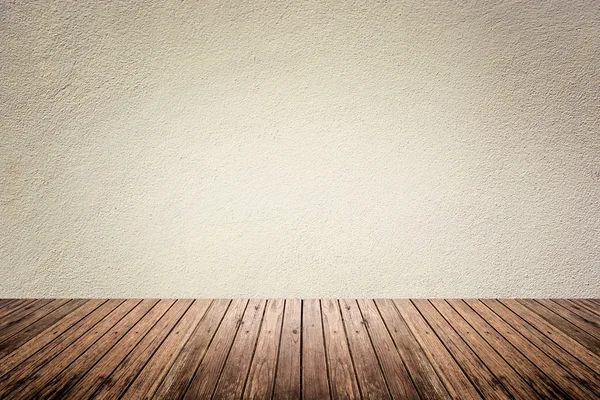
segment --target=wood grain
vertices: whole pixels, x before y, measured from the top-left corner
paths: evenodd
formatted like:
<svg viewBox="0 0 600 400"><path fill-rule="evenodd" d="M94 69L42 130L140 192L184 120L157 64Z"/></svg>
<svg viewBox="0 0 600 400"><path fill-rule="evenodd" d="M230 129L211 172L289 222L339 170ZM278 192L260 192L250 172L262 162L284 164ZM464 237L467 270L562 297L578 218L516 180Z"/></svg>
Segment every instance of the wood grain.
<svg viewBox="0 0 600 400"><path fill-rule="evenodd" d="M38 301L30 300L24 300L25 303L5 315L0 320L0 341L4 340L8 337L6 332L15 324L26 322L29 320L28 316L36 310L48 305L54 301L51 299L36 300ZM64 300L62 300L63 304Z"/></svg>
<svg viewBox="0 0 600 400"><path fill-rule="evenodd" d="M47 328L31 338L27 334L23 339L21 334L15 336L17 344L6 346L14 349L9 355L9 350L3 351L0 360L0 376L15 366L41 349L46 345L62 335L62 334L99 307L107 301L99 298L87 301L76 309L71 310L67 309L69 313Z"/></svg>
<svg viewBox="0 0 600 400"><path fill-rule="evenodd" d="M315 299L303 300L302 329L302 391L303 399L330 399L330 392L327 365L327 357L325 351L323 328L320 301Z"/></svg>
<svg viewBox="0 0 600 400"><path fill-rule="evenodd" d="M58 307L53 310L48 312L32 323L20 330L17 335L12 336L0 343L0 358L4 357L46 329L70 314L75 312L79 307L85 304L88 300L76 299L67 302Z"/></svg>
<svg viewBox="0 0 600 400"><path fill-rule="evenodd" d="M444 300L436 299L431 302L463 339L467 343L509 392L519 398L534 398L540 395L552 398L564 398L564 393L548 379L544 375L539 373L536 367L523 357L507 342L500 340L500 336L490 333L493 329L478 317L476 313L465 304L452 302L454 308ZM522 376L530 377L526 382ZM460 314L455 308L461 311Z"/></svg>
<svg viewBox="0 0 600 400"><path fill-rule="evenodd" d="M523 304L518 300L511 300L503 299L499 301L513 311L544 335L559 346L566 349L578 359L593 368L594 371L600 371L600 358L592 351L580 342L580 331L573 326L573 330L572 334L565 333L566 328L561 322L560 327L555 326L552 322ZM540 308L542 306L536 303ZM551 319L555 319L553 315Z"/></svg>
<svg viewBox="0 0 600 400"><path fill-rule="evenodd" d="M370 344L376 353L381 368L390 394L392 398L413 399L418 399L419 395L403 362L385 325L373 300L367 299L360 299L357 301L362 320L370 339Z"/></svg>
<svg viewBox="0 0 600 400"><path fill-rule="evenodd" d="M109 300L55 339L49 338L49 343L37 351L35 341L30 347L28 342L23 347L23 352L18 349L4 358L0 364L0 389L3 389L19 382L25 381L28 377L63 351L69 348L69 353L73 353L73 348L69 347L73 344L85 333L106 317L110 313L114 311L124 301L118 300ZM119 317L128 312L136 303L132 301L117 310L114 315ZM42 343L46 341L43 337L38 339Z"/></svg>
<svg viewBox="0 0 600 400"><path fill-rule="evenodd" d="M485 308L480 306L478 302L469 300L468 303L498 331L543 371L563 388L576 393L585 392L588 387L600 394L600 376L566 350L552 342L541 332L526 322L497 300L487 299L480 301L501 318L493 318ZM586 398L582 393L582 398Z"/></svg>
<svg viewBox="0 0 600 400"><path fill-rule="evenodd" d="M298 400L301 396L301 341L302 319L302 301L298 299L287 299L285 302L285 308L282 326L275 380L273 398L285 400Z"/></svg>
<svg viewBox="0 0 600 400"><path fill-rule="evenodd" d="M419 311L410 300L402 299L396 299L394 302L400 314L406 322L419 343L423 349L453 398L467 398L478 399L482 397L454 358L449 352Z"/></svg>
<svg viewBox="0 0 600 400"><path fill-rule="evenodd" d="M400 356L404 362L414 384L422 398L433 399L445 399L451 396L438 376L434 368L431 364L426 354L406 323L397 311L396 307L392 301L387 299L380 299L376 301L376 306L392 338Z"/></svg>
<svg viewBox="0 0 600 400"><path fill-rule="evenodd" d="M248 300L237 299L233 300L208 349L185 395L185 399L197 399L210 398L214 391L221 375L221 373L229 354L232 345L239 328L242 324L244 314L248 304Z"/></svg>
<svg viewBox="0 0 600 400"><path fill-rule="evenodd" d="M343 324L338 301L334 299L323 299L321 302L321 308L323 323L324 338L331 391L331 395L333 399L359 398L361 395L349 347L344 325Z"/></svg>
<svg viewBox="0 0 600 400"><path fill-rule="evenodd" d="M241 398L243 393L249 370L250 365L254 356L256 347L257 339L262 326L262 321L266 304L266 300L258 299L252 299L249 302L243 317L239 325L238 331L230 350L227 361L224 366L215 391L213 397L217 399L232 399Z"/></svg>
<svg viewBox="0 0 600 400"><path fill-rule="evenodd" d="M461 367L465 374L482 395L486 399L509 399L510 395L500 381L480 359L460 336L448 323L429 301L425 299L412 300L416 306L445 346L450 352L456 361Z"/></svg>
<svg viewBox="0 0 600 400"><path fill-rule="evenodd" d="M180 319L192 305L193 300L186 299L176 301L160 319L131 350L128 350L123 339L112 351L116 354L123 354L128 353L126 357L121 360L116 368L109 374L101 374L108 377L101 383L93 394L94 399L104 399L121 398L122 394L127 390L129 386L137 377L148 361L154 354L163 341ZM81 386L86 386L87 393L92 393L91 389L94 385L88 384L84 380L80 381ZM143 335L136 332L129 332L128 337ZM90 370L87 376L92 375Z"/></svg>
<svg viewBox="0 0 600 400"><path fill-rule="evenodd" d="M564 308L560 307L553 307L554 311L547 308L538 301L531 299L519 299L518 302L526 306L544 319L548 323L562 331L561 337L567 336L577 341L595 355L600 355L600 341L582 329L575 323L573 323L571 318L568 320L559 315L559 312L563 312Z"/></svg>
<svg viewBox="0 0 600 400"><path fill-rule="evenodd" d="M547 398L565 398L566 392L539 369L531 360L545 362L552 362L545 359L544 354L513 331L506 334L517 343L513 344L500 333L508 331L503 325L503 321L488 310L479 302L469 301L472 307L460 299L448 300L451 305L482 337L506 362L511 367L541 396ZM526 349L525 354L531 354L529 359L520 352L521 348ZM484 312L485 320L477 312ZM507 375L512 373L508 370ZM493 326L498 327L497 331Z"/></svg>
<svg viewBox="0 0 600 400"><path fill-rule="evenodd" d="M0 322L0 346L14 335L22 331L33 324L37 323L40 319L44 320L48 315L69 302L69 299L56 299L58 300L49 301L41 306L28 310L29 306L25 306L1 321Z"/></svg>
<svg viewBox="0 0 600 400"><path fill-rule="evenodd" d="M553 299L553 301L559 304L567 309L573 313L577 314L582 321L582 324L591 328L591 331L586 328L583 328L599 339L600 335L600 316L589 309L584 305L574 300L564 299Z"/></svg>
<svg viewBox="0 0 600 400"><path fill-rule="evenodd" d="M212 303L190 338L179 353L172 366L167 373L158 387L154 397L160 399L167 399L180 398L185 395L194 375L203 359L210 344L232 302L225 299L216 299Z"/></svg>
<svg viewBox="0 0 600 400"><path fill-rule="evenodd" d="M600 304L600 300L597 302L591 299L570 299L570 301L575 303L585 308L592 313L598 316L600 316Z"/></svg>
<svg viewBox="0 0 600 400"><path fill-rule="evenodd" d="M0 321L4 321L5 317L28 304L34 303L37 301L33 299L16 299L12 300L9 300L4 304L0 307Z"/></svg>
<svg viewBox="0 0 600 400"><path fill-rule="evenodd" d="M342 314L343 320L357 378L364 399L390 399L390 393L370 338L356 300L346 299L341 299L339 303Z"/></svg>
<svg viewBox="0 0 600 400"><path fill-rule="evenodd" d="M36 395L42 398L47 399L58 399L67 396L71 398L88 398L105 379L120 361L125 352L131 349L172 304L174 300L143 300L140 305L126 316L91 346L66 369L54 377L44 389Z"/></svg>
<svg viewBox="0 0 600 400"><path fill-rule="evenodd" d="M600 305L596 299L430 299L307 299L144 299L57 299L0 299L0 399L7 399L253 399L502 399L600 399L600 358L597 353L600 322Z"/></svg>
<svg viewBox="0 0 600 400"><path fill-rule="evenodd" d="M270 398L273 392L282 324L284 313L284 309L285 301L281 299L268 300L254 356L248 377L243 398L254 399L261 399Z"/></svg>
<svg viewBox="0 0 600 400"><path fill-rule="evenodd" d="M152 398L166 374L170 371L177 357L188 342L196 328L204 316L212 301L207 299L200 299L195 301L165 340L162 343L156 352L146 364L143 369L121 398L124 399L148 399Z"/></svg>
<svg viewBox="0 0 600 400"><path fill-rule="evenodd" d="M8 388L13 389L11 398L20 398L27 399L33 397L59 374L64 371L73 372L68 368L84 352L93 345L117 324L128 316L136 322L144 314L157 302L150 301L142 302L131 300L123 303L116 309L69 345L69 347L58 354L53 351L43 358L53 357L40 369L36 363L23 371L19 368L18 373L8 377L14 385L2 385L2 389ZM60 387L68 386L71 382L58 380L55 385L47 385L49 391L58 391ZM29 383L23 387L23 382ZM4 394L0 390L0 397ZM23 373L28 375L26 379Z"/></svg>

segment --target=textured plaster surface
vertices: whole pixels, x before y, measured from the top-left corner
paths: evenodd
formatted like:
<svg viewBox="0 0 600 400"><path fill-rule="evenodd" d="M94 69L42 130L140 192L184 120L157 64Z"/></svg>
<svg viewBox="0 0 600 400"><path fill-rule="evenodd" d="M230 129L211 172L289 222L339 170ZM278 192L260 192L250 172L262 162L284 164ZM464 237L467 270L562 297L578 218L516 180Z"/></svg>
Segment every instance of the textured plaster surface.
<svg viewBox="0 0 600 400"><path fill-rule="evenodd" d="M336 296L369 297L441 296L600 296L600 1L268 1L16 1L0 1L0 296L179 296L215 297Z"/></svg>

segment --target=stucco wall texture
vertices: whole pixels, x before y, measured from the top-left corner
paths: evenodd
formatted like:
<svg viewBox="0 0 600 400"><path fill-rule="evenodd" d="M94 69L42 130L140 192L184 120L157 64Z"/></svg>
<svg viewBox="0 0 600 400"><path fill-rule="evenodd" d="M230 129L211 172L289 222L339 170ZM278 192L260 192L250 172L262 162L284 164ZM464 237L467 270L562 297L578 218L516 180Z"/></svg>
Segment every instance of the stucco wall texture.
<svg viewBox="0 0 600 400"><path fill-rule="evenodd" d="M203 0L17 1L0 1L0 297L146 296L243 297L573 296L600 297L600 1L584 1L230 1Z"/></svg>

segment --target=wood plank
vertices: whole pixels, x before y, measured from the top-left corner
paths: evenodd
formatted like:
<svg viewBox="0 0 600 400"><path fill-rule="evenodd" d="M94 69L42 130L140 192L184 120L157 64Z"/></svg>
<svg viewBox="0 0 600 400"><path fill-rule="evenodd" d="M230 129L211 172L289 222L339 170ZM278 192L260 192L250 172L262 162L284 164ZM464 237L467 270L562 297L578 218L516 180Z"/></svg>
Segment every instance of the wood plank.
<svg viewBox="0 0 600 400"><path fill-rule="evenodd" d="M9 307L2 313L0 313L2 315L2 319L0 319L0 332L8 327L18 321L25 317L30 313L46 304L50 303L53 299L42 299L38 300L32 299L24 299L14 308Z"/></svg>
<svg viewBox="0 0 600 400"><path fill-rule="evenodd" d="M500 381L479 358L462 338L448 323L429 301L424 299L416 299L412 301L446 347L471 381L474 384L485 399L509 399L510 395L507 390Z"/></svg>
<svg viewBox="0 0 600 400"><path fill-rule="evenodd" d="M9 335L0 345L0 398L13 399L97 398L102 399L240 398L313 399L332 398L405 398L412 399L521 398L600 399L600 357L591 350L600 347L600 306L592 299L474 300L372 300L366 299L320 300L138 300L0 299L1 325L10 330Z"/></svg>
<svg viewBox="0 0 600 400"><path fill-rule="evenodd" d="M183 397L191 382L193 377L204 357L208 348L221 324L224 317L229 309L232 301L227 299L215 299L183 348L162 381L153 397L159 399L179 399Z"/></svg>
<svg viewBox="0 0 600 400"><path fill-rule="evenodd" d="M364 325L371 339L371 342L377 356L390 393L392 398L411 399L415 400L419 399L419 395L401 358L373 300L368 299L358 299L357 301Z"/></svg>
<svg viewBox="0 0 600 400"><path fill-rule="evenodd" d="M315 299L309 299L302 302L303 310L302 317L302 393L303 399L330 399L327 362L325 350L321 310L320 301Z"/></svg>
<svg viewBox="0 0 600 400"><path fill-rule="evenodd" d="M1 298L0 301L0 309L8 304L9 304L15 301L17 299L5 298Z"/></svg>
<svg viewBox="0 0 600 400"><path fill-rule="evenodd" d="M549 309L533 299L519 299L517 301L529 308L552 325L560 330L569 337L574 339L596 355L600 355L600 341L589 334L558 314L554 311ZM559 308L557 305L555 308Z"/></svg>
<svg viewBox="0 0 600 400"><path fill-rule="evenodd" d="M471 307L501 334L525 355L531 361L546 374L566 390L575 392L589 388L600 396L600 377L568 352L547 338L543 334L519 317L497 300L485 299L480 301L472 300L465 300ZM582 385L585 389L576 389ZM499 317L495 319L492 312ZM587 398L583 394L581 398Z"/></svg>
<svg viewBox="0 0 600 400"><path fill-rule="evenodd" d="M513 311L555 343L566 350L595 371L600 371L600 358L579 342L546 320L544 318L516 300L501 299L500 302Z"/></svg>
<svg viewBox="0 0 600 400"><path fill-rule="evenodd" d="M31 313L38 309L51 303L56 300L52 299L41 299L37 300L33 299L25 300L26 303L21 305L18 309L3 317L0 321L0 333L4 330L11 327L14 324L20 322L28 316ZM4 340L1 336L0 336L0 340Z"/></svg>
<svg viewBox="0 0 600 400"><path fill-rule="evenodd" d="M17 386L21 382L26 382L27 377L33 374L41 367L46 364L97 323L116 308L122 301L110 300L91 314L87 316L61 335L39 350L31 354L35 349L23 352L17 351L12 353L4 358L0 364L0 388L10 388L14 385ZM0 389L0 397L2 394L2 389Z"/></svg>
<svg viewBox="0 0 600 400"><path fill-rule="evenodd" d="M18 300L16 299L0 299L0 313L2 313L3 309L4 309L9 306L16 301Z"/></svg>
<svg viewBox="0 0 600 400"><path fill-rule="evenodd" d="M102 385L118 365L144 336L173 305L176 300L170 299L160 300L155 306L136 321L132 321L119 330L114 330L103 337L74 362L70 365L68 369L54 378L46 388L39 393L40 397L47 399L58 399L67 396L71 398L82 399L90 398L95 391Z"/></svg>
<svg viewBox="0 0 600 400"><path fill-rule="evenodd" d="M33 357L27 360L26 365L20 365L16 373L12 373L2 378L7 380L0 383L0 398L7 393L17 391L21 398L31 398L58 374L68 366L78 357L124 317L140 302L132 300L124 302L99 322L95 321L90 328L89 320L82 324L85 333L80 337L74 339L70 336L66 337L64 341L52 347L47 346ZM61 351L68 347L68 351Z"/></svg>
<svg viewBox="0 0 600 400"><path fill-rule="evenodd" d="M589 322L593 325L600 328L600 321L597 320L600 318L600 308L593 306L593 303L587 303L585 299L560 299L567 301L572 304L572 310L577 313L584 318L594 322ZM598 311L594 313L594 307ZM592 304L592 306L587 305Z"/></svg>
<svg viewBox="0 0 600 400"><path fill-rule="evenodd" d="M553 311L581 329L585 331L596 339L600 338L600 317L592 312L574 302L564 299L541 299L537 301L547 308Z"/></svg>
<svg viewBox="0 0 600 400"><path fill-rule="evenodd" d="M261 327L266 305L266 300L258 299L250 300L222 371L215 391L213 397L219 399L234 399L242 397L248 374L252 361Z"/></svg>
<svg viewBox="0 0 600 400"><path fill-rule="evenodd" d="M476 389L459 366L453 357L448 351L414 305L410 300L402 299L395 299L394 302L398 311L411 330L421 347L428 356L429 360L444 383L451 396L458 399L480 399L481 397Z"/></svg>
<svg viewBox="0 0 600 400"><path fill-rule="evenodd" d="M254 399L264 399L271 398L273 394L277 361L278 356L282 323L284 315L285 301L281 299L273 299L267 301L267 305L264 314L264 318L258 339L255 352L250 369L243 398Z"/></svg>
<svg viewBox="0 0 600 400"><path fill-rule="evenodd" d="M393 302L388 299L377 299L375 304L401 358L404 362L414 384L423 399L445 399L449 397L457 398L450 395L439 378L434 368L429 361L425 353L398 312Z"/></svg>
<svg viewBox="0 0 600 400"><path fill-rule="evenodd" d="M301 396L301 341L302 319L302 301L298 299L286 299L284 312L276 371L275 384L273 395L273 399L290 400L299 400Z"/></svg>
<svg viewBox="0 0 600 400"><path fill-rule="evenodd" d="M107 301L99 299L86 301L83 305L72 312L32 338L9 354L4 354L2 359L0 359L0 377L21 362L26 359L57 338L74 325Z"/></svg>
<svg viewBox="0 0 600 400"><path fill-rule="evenodd" d="M24 328L16 334L0 343L0 358L2 358L9 354L40 333L70 314L84 304L89 300L75 299L66 302L61 306L42 316L41 318Z"/></svg>
<svg viewBox="0 0 600 400"><path fill-rule="evenodd" d="M32 303L36 301L32 299L16 299L11 302L0 309L0 321L1 321L6 317L20 308Z"/></svg>
<svg viewBox="0 0 600 400"><path fill-rule="evenodd" d="M572 299L570 300L585 308L596 315L600 316L600 305L593 301L589 299Z"/></svg>
<svg viewBox="0 0 600 400"><path fill-rule="evenodd" d="M356 300L340 299L339 304L351 354L352 356L358 382L364 399L390 399L390 393L386 382L378 359L365 326L365 323Z"/></svg>
<svg viewBox="0 0 600 400"><path fill-rule="evenodd" d="M484 321L471 309L464 302L437 300L432 299L431 302L447 321L462 337L485 364L511 393L517 398L535 398L540 395L545 398L564 399L569 398L563 391L549 379L533 364L509 343L498 334Z"/></svg>
<svg viewBox="0 0 600 400"><path fill-rule="evenodd" d="M77 383L90 369L94 365L134 326L142 319L149 314L152 319L156 312L151 312L161 305L157 300L144 300L135 308L124 317L106 333L96 340L81 353L77 353L78 357L68 364L68 368L53 368L49 370L43 367L42 371L50 372L49 374L52 378L48 382L40 391L36 393L36 397L48 399L64 398L71 387ZM69 348L66 353L71 353ZM62 361L59 366L63 367ZM62 357L56 357L60 360Z"/></svg>
<svg viewBox="0 0 600 400"><path fill-rule="evenodd" d="M348 340L342 320L338 301L331 299L322 299L321 301L325 350L326 351L331 393L333 399L361 398L361 394L348 344Z"/></svg>
<svg viewBox="0 0 600 400"><path fill-rule="evenodd" d="M241 324L244 313L248 304L248 300L236 299L232 302L211 343L208 348L206 353L193 378L184 398L187 399L202 399L211 397L216 387L222 370L238 330Z"/></svg>
<svg viewBox="0 0 600 400"><path fill-rule="evenodd" d="M190 308L157 350L131 385L120 399L149 399L153 397L161 382L174 363L178 355L190 338L213 301L206 299L199 299L194 302Z"/></svg>
<svg viewBox="0 0 600 400"><path fill-rule="evenodd" d="M568 379L564 382L563 371L557 364L529 342L517 332L513 330L499 317L480 302L467 300L469 304L462 300L447 300L452 306L507 362L519 373L522 378L544 398L569 398L565 391L570 388L571 383ZM558 368L559 371L551 373L552 377L563 384L559 386L542 371ZM591 393L583 391L579 394L589 395ZM541 369L536 365L542 365Z"/></svg>
<svg viewBox="0 0 600 400"><path fill-rule="evenodd" d="M37 301L18 310L0 321L0 344L36 321L69 301L68 299L57 299L55 300L40 300L39 303Z"/></svg>
<svg viewBox="0 0 600 400"><path fill-rule="evenodd" d="M190 299L181 299L176 301L146 334L133 332L139 341L130 351L123 345L126 338L122 339L110 352L116 354L114 365L122 354L128 354L109 375L103 372L93 371L107 359L107 355L73 388L70 395L76 395L82 398L79 394L92 395L94 399L119 399L138 375L166 337L180 320L194 302ZM96 382L92 381L90 377L95 373L99 376L107 376L99 385L95 392L92 392L92 387L96 386ZM76 391L76 387L84 387L85 391ZM126 336L133 337L132 331ZM105 367L105 372L109 369Z"/></svg>

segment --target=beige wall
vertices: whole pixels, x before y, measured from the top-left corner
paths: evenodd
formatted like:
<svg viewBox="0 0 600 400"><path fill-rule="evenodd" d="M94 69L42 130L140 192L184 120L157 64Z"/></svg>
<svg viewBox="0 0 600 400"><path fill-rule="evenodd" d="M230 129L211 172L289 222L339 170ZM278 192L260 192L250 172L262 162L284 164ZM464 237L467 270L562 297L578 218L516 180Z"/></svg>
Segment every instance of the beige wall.
<svg viewBox="0 0 600 400"><path fill-rule="evenodd" d="M0 296L359 296L600 296L600 2L596 1L297 1L1 1L0 6Z"/></svg>

